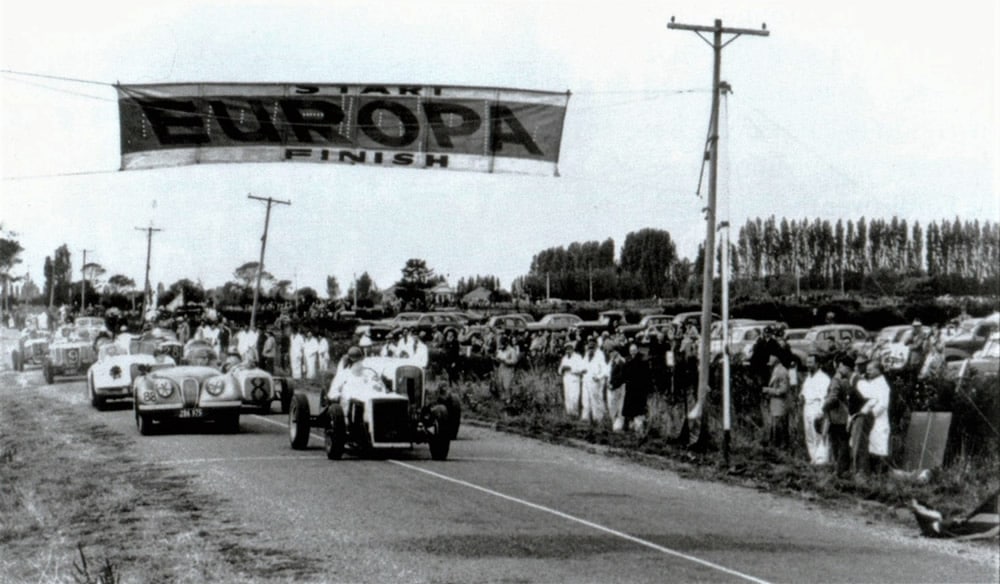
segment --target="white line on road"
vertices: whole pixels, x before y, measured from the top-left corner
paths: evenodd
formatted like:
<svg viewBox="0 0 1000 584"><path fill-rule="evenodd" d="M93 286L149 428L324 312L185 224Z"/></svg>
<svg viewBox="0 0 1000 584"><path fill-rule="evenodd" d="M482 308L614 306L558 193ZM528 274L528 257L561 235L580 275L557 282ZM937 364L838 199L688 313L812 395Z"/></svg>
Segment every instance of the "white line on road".
<svg viewBox="0 0 1000 584"><path fill-rule="evenodd" d="M484 493L562 518L629 541L659 552L676 557L758 584L769 584L769 582L741 572L726 567L655 543L548 507L496 491L482 486L426 469L401 461L389 459L386 462L412 470ZM286 425L269 419L252 415L265 422L280 426ZM323 436L311 432L310 435L322 440Z"/></svg>

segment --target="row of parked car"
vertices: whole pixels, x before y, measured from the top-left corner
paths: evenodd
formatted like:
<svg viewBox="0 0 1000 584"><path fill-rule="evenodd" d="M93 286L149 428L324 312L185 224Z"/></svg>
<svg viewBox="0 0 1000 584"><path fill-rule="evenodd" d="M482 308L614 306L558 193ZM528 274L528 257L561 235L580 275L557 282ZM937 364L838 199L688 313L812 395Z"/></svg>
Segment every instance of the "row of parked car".
<svg viewBox="0 0 1000 584"><path fill-rule="evenodd" d="M123 333L114 338L99 319L79 320L48 335L41 331L25 331L10 356L17 370L24 370L26 364L40 367L47 383L52 384L58 376L85 376L87 401L95 408L102 411L109 400L131 399L138 433L145 436L160 432L179 420L210 422L228 432L239 432L241 413L248 409L260 414L270 414L275 401L288 416L290 445L295 449L306 448L312 428L323 429L328 458L339 459L346 450L363 455L382 449L408 448L421 443L429 444L433 459L446 460L452 439L457 435L461 414L459 400L447 395L427 395L424 367L407 359L365 358L361 377L366 389L345 402L329 403L324 391L295 390L290 379L275 376L235 357L224 359L209 342L195 339L182 344L172 330L156 328L134 335Z"/></svg>

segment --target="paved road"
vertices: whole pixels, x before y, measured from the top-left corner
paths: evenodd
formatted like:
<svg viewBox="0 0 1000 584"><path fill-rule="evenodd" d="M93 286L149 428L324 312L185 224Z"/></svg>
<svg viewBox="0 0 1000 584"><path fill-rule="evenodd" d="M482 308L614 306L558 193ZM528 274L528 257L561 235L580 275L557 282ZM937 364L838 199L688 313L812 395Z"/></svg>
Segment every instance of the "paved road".
<svg viewBox="0 0 1000 584"><path fill-rule="evenodd" d="M680 581L833 582L977 582L998 580L995 557L948 542L932 542L915 537L915 530L866 525L863 519L808 507L807 503L747 489L689 480L620 460L464 425L447 462L431 462L425 446L391 460L326 460L317 436L304 453L289 449L284 416L243 414L239 435L216 434L196 427L144 438L136 434L130 407L98 413L83 403L84 383L76 381L39 389L79 406L80 412L134 438L134 446L146 460L191 472L198 486L228 498L228 510L262 533L269 547L296 550L302 557L322 559L329 581L412 582L655 582Z"/></svg>

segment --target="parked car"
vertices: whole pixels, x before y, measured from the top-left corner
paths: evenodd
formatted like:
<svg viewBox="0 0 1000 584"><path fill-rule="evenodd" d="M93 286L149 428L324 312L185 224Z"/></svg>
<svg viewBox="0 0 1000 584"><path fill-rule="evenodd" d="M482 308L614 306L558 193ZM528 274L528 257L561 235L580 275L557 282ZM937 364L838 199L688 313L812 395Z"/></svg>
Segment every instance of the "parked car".
<svg viewBox="0 0 1000 584"><path fill-rule="evenodd" d="M440 396L436 401L427 395L423 369L404 359L369 357L364 359L366 391L348 400L328 403L325 391L319 393L300 391L294 392L289 413L289 437L292 448L300 450L307 448L311 428L322 428L324 432L324 447L329 460L338 460L347 450L361 457L379 450L412 448L415 444L428 443L433 460L446 460L452 438L457 434L460 411L451 411L451 406L457 407L459 402Z"/></svg>
<svg viewBox="0 0 1000 584"><path fill-rule="evenodd" d="M813 326L802 339L788 341L789 348L800 363L805 363L807 355L814 352L823 357L832 356L845 347L860 351L864 348L868 341L869 335L865 329L857 325L841 324Z"/></svg>
<svg viewBox="0 0 1000 584"><path fill-rule="evenodd" d="M948 373L953 376L962 374L967 375L971 373L978 375L997 376L1000 372L1000 333L992 333L985 345L968 359L948 362L947 367Z"/></svg>
<svg viewBox="0 0 1000 584"><path fill-rule="evenodd" d="M23 371L26 364L30 365L39 366L43 365L48 352L49 338L45 332L35 329L27 329L22 332L17 341L17 345L12 349L10 354L12 369L16 371Z"/></svg>
<svg viewBox="0 0 1000 584"><path fill-rule="evenodd" d="M57 376L83 375L97 359L96 351L91 341L79 339L75 336L62 336L54 338L50 345L42 366L44 379L47 384L53 384Z"/></svg>
<svg viewBox="0 0 1000 584"><path fill-rule="evenodd" d="M809 329L801 328L793 328L785 330L785 338L787 341L798 340L804 339L805 335L807 334Z"/></svg>
<svg viewBox="0 0 1000 584"><path fill-rule="evenodd" d="M537 323L527 323L527 330L531 332L540 331L566 331L583 321L580 317L572 314L564 313L553 313L543 316Z"/></svg>
<svg viewBox="0 0 1000 584"><path fill-rule="evenodd" d="M735 364L749 359L752 353L753 346L762 335L765 327L780 324L775 321L756 321L738 320L730 325L728 343L731 362ZM710 354L713 362L722 355L723 346L722 327L713 325L712 335L710 339ZM721 322L715 324L721 326Z"/></svg>
<svg viewBox="0 0 1000 584"><path fill-rule="evenodd" d="M967 320L959 324L960 331L944 340L944 353L947 360L959 360L967 358L984 346L989 338L1000 329L1000 313L994 313L986 317Z"/></svg>
<svg viewBox="0 0 1000 584"><path fill-rule="evenodd" d="M672 322L673 315L659 314L644 315L637 324L624 324L618 327L618 331L625 335L629 339L634 339L638 334L643 332L653 325L663 324Z"/></svg>
<svg viewBox="0 0 1000 584"><path fill-rule="evenodd" d="M691 312L683 312L678 314L673 317L673 323L678 326L680 326L683 330L687 328L687 326L692 325L700 330L701 326L701 311L693 311ZM713 323L722 319L720 316L712 312L711 318Z"/></svg>
<svg viewBox="0 0 1000 584"><path fill-rule="evenodd" d="M910 348L906 343L912 338L913 330L913 325L894 325L883 328L876 337L874 352L885 370L900 370L905 367L909 359Z"/></svg>
<svg viewBox="0 0 1000 584"><path fill-rule="evenodd" d="M135 380L133 384L133 399L135 420L138 432L142 435L150 435L170 422L178 420L212 421L221 426L225 432L239 432L239 419L242 402L241 390L233 376L227 375L212 367L201 365L181 365L173 367L158 368L154 366Z"/></svg>
<svg viewBox="0 0 1000 584"><path fill-rule="evenodd" d="M415 325L423 313L415 312L404 312L399 314L392 318L359 324L355 330L355 335L360 336L367 334L373 340L381 340L385 338L390 331Z"/></svg>
<svg viewBox="0 0 1000 584"><path fill-rule="evenodd" d="M585 335L592 333L600 333L610 331L618 325L626 323L626 317L624 311L620 310L608 310L600 312L597 320L593 321L583 321L579 322L573 327Z"/></svg>
<svg viewBox="0 0 1000 584"><path fill-rule="evenodd" d="M506 332L517 331L526 331L530 322L523 315L515 314L504 315L492 316L487 320L486 327L494 331L502 331Z"/></svg>

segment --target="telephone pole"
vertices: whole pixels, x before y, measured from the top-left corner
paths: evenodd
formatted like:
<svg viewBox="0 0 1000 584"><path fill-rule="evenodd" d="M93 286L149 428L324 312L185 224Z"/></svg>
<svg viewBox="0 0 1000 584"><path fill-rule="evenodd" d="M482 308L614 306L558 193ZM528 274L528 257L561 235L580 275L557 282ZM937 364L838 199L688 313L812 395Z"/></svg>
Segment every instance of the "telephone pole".
<svg viewBox="0 0 1000 584"><path fill-rule="evenodd" d="M706 237L704 249L702 307L700 337L700 354L697 401L694 407L688 414L688 420L701 422L709 387L710 359L710 335L712 320L713 280L715 257L715 246L718 157L720 95L723 90L721 82L721 61L722 49L741 35L770 36L764 24L760 30L739 28L723 27L721 19L715 19L713 26L675 23L673 16L667 25L668 29L692 31L713 48L714 56L712 102L710 128L708 141L709 179L708 200L706 210ZM699 433L691 438L692 444L700 440L704 431L704 424L699 424ZM712 33L713 37L710 42L702 33ZM723 34L734 35L723 43Z"/></svg>
<svg viewBox="0 0 1000 584"><path fill-rule="evenodd" d="M82 249L82 253L83 259L81 269L81 303L80 312L81 316L84 312L85 306L85 295L87 256L88 251L95 251L93 250Z"/></svg>
<svg viewBox="0 0 1000 584"><path fill-rule="evenodd" d="M291 205L290 201L277 200L270 197L265 198L254 196L249 193L247 198L267 202L264 233L261 239L261 250L257 276L253 299L250 326L252 331L255 327L256 315L259 299L261 278L264 270L264 260L271 208L273 204L278 204Z"/></svg>
<svg viewBox="0 0 1000 584"><path fill-rule="evenodd" d="M154 228L151 221L150 226L145 228L140 227L136 227L133 229L140 231L145 231L147 234L147 252L145 274L144 294L141 313L142 319L145 319L145 315L147 310L147 302L149 301L151 289L149 277L151 253L151 240L153 233L162 231L164 229Z"/></svg>

